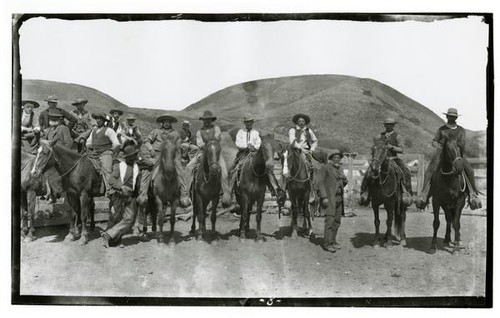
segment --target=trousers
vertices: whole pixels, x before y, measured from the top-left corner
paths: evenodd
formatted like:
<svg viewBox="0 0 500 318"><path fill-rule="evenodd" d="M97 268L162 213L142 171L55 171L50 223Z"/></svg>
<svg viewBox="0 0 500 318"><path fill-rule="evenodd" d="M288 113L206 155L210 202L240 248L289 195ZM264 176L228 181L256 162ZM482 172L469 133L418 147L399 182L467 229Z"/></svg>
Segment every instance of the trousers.
<svg viewBox="0 0 500 318"><path fill-rule="evenodd" d="M324 238L324 244L327 246L332 244L337 243L336 238L338 230L341 224L342 213L343 211L342 195L336 195L335 202L335 207L334 214L329 213L325 215Z"/></svg>
<svg viewBox="0 0 500 318"><path fill-rule="evenodd" d="M109 229L105 231L109 236L110 238L115 240L119 238L130 230L134 224L137 214L137 207L135 198L128 197L124 197L120 195L120 196L115 199L114 207L118 209L123 209L122 213L122 217L120 221L116 224L112 225ZM117 213L121 213L118 210Z"/></svg>

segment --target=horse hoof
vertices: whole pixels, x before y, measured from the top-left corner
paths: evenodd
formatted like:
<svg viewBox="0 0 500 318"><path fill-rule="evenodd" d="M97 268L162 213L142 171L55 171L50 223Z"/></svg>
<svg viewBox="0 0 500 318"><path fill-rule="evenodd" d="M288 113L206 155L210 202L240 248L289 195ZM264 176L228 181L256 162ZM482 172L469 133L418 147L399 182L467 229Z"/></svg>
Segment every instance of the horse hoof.
<svg viewBox="0 0 500 318"><path fill-rule="evenodd" d="M430 248L429 253L430 254L435 254L437 251L437 247L434 246Z"/></svg>
<svg viewBox="0 0 500 318"><path fill-rule="evenodd" d="M449 241L444 241L443 244L444 247L450 247L451 246L451 242Z"/></svg>
<svg viewBox="0 0 500 318"><path fill-rule="evenodd" d="M197 242L203 242L203 236L202 235L198 235L196 238Z"/></svg>
<svg viewBox="0 0 500 318"><path fill-rule="evenodd" d="M386 243L385 248L388 249L392 249L393 248L393 244L391 243Z"/></svg>
<svg viewBox="0 0 500 318"><path fill-rule="evenodd" d="M75 235L74 235L70 233L70 234L67 235L64 240L66 242L72 242L76 240L76 239Z"/></svg>
<svg viewBox="0 0 500 318"><path fill-rule="evenodd" d="M32 236L28 235L29 236L26 236L23 240L24 243L28 243L33 242L36 238Z"/></svg>
<svg viewBox="0 0 500 318"><path fill-rule="evenodd" d="M402 239L400 242L400 246L405 247L407 247L407 243L406 239Z"/></svg>
<svg viewBox="0 0 500 318"><path fill-rule="evenodd" d="M373 245L374 249L379 249L380 247L380 243L379 242L375 242Z"/></svg>
<svg viewBox="0 0 500 318"><path fill-rule="evenodd" d="M83 236L79 239L78 244L81 246L83 246L87 244L88 243L88 239L85 237Z"/></svg>

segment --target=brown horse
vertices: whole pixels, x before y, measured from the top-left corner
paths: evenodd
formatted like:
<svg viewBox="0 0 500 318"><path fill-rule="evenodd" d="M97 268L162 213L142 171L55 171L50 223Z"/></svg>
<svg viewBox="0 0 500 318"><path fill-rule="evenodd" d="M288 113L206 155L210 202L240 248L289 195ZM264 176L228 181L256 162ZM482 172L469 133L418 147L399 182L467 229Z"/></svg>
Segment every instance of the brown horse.
<svg viewBox="0 0 500 318"><path fill-rule="evenodd" d="M36 196L45 195L44 184L47 180L51 190L51 194L55 197L59 197L63 191L60 179L58 173L53 169L42 175L34 177L31 172L34 166L36 156L22 150L21 153L21 222L23 242L30 242L36 239L34 232L35 206Z"/></svg>
<svg viewBox="0 0 500 318"><path fill-rule="evenodd" d="M205 145L205 149L201 161L201 165L195 174L194 179L192 195L193 207L193 221L190 233L195 234L196 225L195 224L197 218L199 223L199 230L201 231L201 235L197 235L197 240L202 240L206 230L205 218L208 204L211 202L211 220L212 232L215 232L216 216L216 212L220 197L221 183L221 168L219 164L219 160L221 152L221 148L219 142L216 140L211 140Z"/></svg>
<svg viewBox="0 0 500 318"><path fill-rule="evenodd" d="M444 241L444 244L448 246L451 242L451 226L453 226L455 237L453 253L458 252L460 243L460 222L461 214L466 202L466 198L468 194L468 189L465 178L463 158L460 155L460 151L455 139L450 140L446 139L440 155L440 161L436 170L431 180L431 186L432 204L434 217L433 226L434 231L430 251L430 253L435 253L438 248L437 239L437 232L440 226L439 213L441 207L444 211L447 225Z"/></svg>
<svg viewBox="0 0 500 318"><path fill-rule="evenodd" d="M167 137L163 142L161 146L161 152L159 162L158 172L152 181L152 193L156 205L157 221L158 225L156 233L158 244L164 244L163 226L164 222L165 212L164 208L166 204L170 203L170 227L171 235L168 242L172 245L176 244L174 240L175 216L175 212L179 203L181 191L177 178L177 173L175 167L175 162L178 151L177 138Z"/></svg>
<svg viewBox="0 0 500 318"><path fill-rule="evenodd" d="M372 160L370 165L371 173L368 190L372 199L372 208L374 213L375 235L374 247L380 247L379 229L380 225L379 212L380 205L383 204L387 212L387 218L386 222L387 228L385 236L386 243L386 247L392 247L392 229L393 219L396 229L396 233L399 237L401 246L405 247L407 245L406 240L405 228L406 212L407 207L403 202L403 186L404 175L395 162L387 158L387 146L385 141L376 139L372 151Z"/></svg>
<svg viewBox="0 0 500 318"><path fill-rule="evenodd" d="M100 176L92 163L86 154L80 154L56 143L46 141L42 141L40 144L34 166L33 173L35 177L39 175L51 167L55 167L62 178L62 183L67 194L67 198L71 211L69 234L66 236L65 241L75 241L80 235L79 244L84 245L89 241L88 235L87 222L90 217L90 229L93 230L95 226L94 217L94 211L95 207L93 197L103 195L99 192L101 181ZM82 229L81 236L78 228L80 222Z"/></svg>
<svg viewBox="0 0 500 318"><path fill-rule="evenodd" d="M302 157L301 151L298 149L289 147L287 151L287 161L290 173L290 175L287 179L287 185L288 195L291 202L292 217L291 224L292 231L291 238L297 238L298 227L297 220L299 214L301 213L304 218L303 227L307 227L307 235L311 236L313 233L311 215L309 208L309 201L308 203L312 182L308 170L307 162Z"/></svg>
<svg viewBox="0 0 500 318"><path fill-rule="evenodd" d="M256 236L256 241L262 241L261 231L262 209L264 201L266 188L268 182L268 172L272 172L274 168L273 149L268 139L269 137L262 137L261 145L258 151L249 158L245 159L240 171L239 180L235 188L235 197L241 209L241 216L239 229L241 242L246 238L246 232L249 228L250 215L254 204L256 203L256 219L257 223Z"/></svg>

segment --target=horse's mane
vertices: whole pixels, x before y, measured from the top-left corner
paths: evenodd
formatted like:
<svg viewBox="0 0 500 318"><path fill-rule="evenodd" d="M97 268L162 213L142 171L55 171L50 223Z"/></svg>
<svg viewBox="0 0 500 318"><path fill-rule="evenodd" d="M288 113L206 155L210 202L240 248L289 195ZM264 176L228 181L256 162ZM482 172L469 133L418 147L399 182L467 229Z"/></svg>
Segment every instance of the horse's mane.
<svg viewBox="0 0 500 318"><path fill-rule="evenodd" d="M53 145L54 153L55 157L56 156L58 161L69 161L73 162L79 160L83 155L74 150L72 150L58 143L57 143ZM56 153L57 150L57 155Z"/></svg>
<svg viewBox="0 0 500 318"><path fill-rule="evenodd" d="M21 151L21 182L29 180L32 167L32 165L35 159L34 155L24 151Z"/></svg>

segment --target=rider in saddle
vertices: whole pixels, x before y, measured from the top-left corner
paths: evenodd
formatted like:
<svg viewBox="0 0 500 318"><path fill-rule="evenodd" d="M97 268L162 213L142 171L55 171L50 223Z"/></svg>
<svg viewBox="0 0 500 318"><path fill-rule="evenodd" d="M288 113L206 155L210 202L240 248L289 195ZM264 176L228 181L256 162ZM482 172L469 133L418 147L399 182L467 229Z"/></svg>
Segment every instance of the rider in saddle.
<svg viewBox="0 0 500 318"><path fill-rule="evenodd" d="M387 146L387 156L386 158L394 161L404 174L404 182L405 186L404 189L411 198L412 195L411 172L404 163L402 159L398 157L398 153L403 153L403 137L393 130L396 123L395 119L388 117L383 122L385 129L377 138L386 142ZM362 181L361 188L360 205L368 205L370 201L368 186L369 179L371 178L371 170L368 169Z"/></svg>
<svg viewBox="0 0 500 318"><path fill-rule="evenodd" d="M127 140L133 140L139 148L143 141L143 136L141 132L140 131L138 126L136 126L135 121L137 118L135 115L131 114L132 115L128 115L125 119L127 123L124 127L124 129L121 138L122 136L123 143Z"/></svg>
<svg viewBox="0 0 500 318"><path fill-rule="evenodd" d="M308 128L307 126L310 122L310 116L303 114L297 114L292 117L292 121L296 126L289 130L289 142L291 147L295 148L300 150L304 158L308 165L309 170L309 174L311 181L313 181L313 173L314 169L313 156L318 145L318 141L312 129ZM315 201L315 189L311 189L310 194L310 198L309 202L312 203ZM311 186L313 186L314 182L311 182Z"/></svg>
<svg viewBox="0 0 500 318"><path fill-rule="evenodd" d="M36 115L33 109L40 107L39 103L34 101L24 100L22 103L21 128L21 143L22 147L28 149L28 152L35 152L40 136L40 128L34 124Z"/></svg>
<svg viewBox="0 0 500 318"><path fill-rule="evenodd" d="M51 109L48 113L48 129L46 129L44 138L49 141L60 144L69 149L71 149L73 145L73 140L69 129L66 125L62 124L62 120L63 114L56 109Z"/></svg>
<svg viewBox="0 0 500 318"><path fill-rule="evenodd" d="M456 121L460 115L459 116L456 108L449 108L447 112L442 114L446 115L447 123L439 128L436 133L432 142L432 145L435 149L435 151L424 176L424 180L422 192L416 203L418 208L423 209L428 203L430 196L431 179L437 167L442 147L447 139L452 139L457 141L457 144L460 150L460 155L463 159L466 140L466 134L465 129L457 124ZM464 158L463 160L465 173L470 182L472 189L469 189L470 201L470 205L471 209L481 208L481 203L478 197L477 198L478 192L475 183L474 171L468 161Z"/></svg>
<svg viewBox="0 0 500 318"><path fill-rule="evenodd" d="M122 143L121 136L124 132L125 131L125 127L124 123L120 120L120 116L123 115L123 111L122 111L118 109L111 109L110 112L111 117L109 119L107 125L115 131L117 135L118 140Z"/></svg>
<svg viewBox="0 0 500 318"><path fill-rule="evenodd" d="M80 126L78 129L76 128L73 129L74 134L79 135L84 132L90 129L97 124L92 120L91 115L85 108L85 107L88 102L88 100L82 98L78 98L70 105L72 105L78 108L74 110L73 109L72 113L77 119L77 125L80 124Z"/></svg>
<svg viewBox="0 0 500 318"><path fill-rule="evenodd" d="M221 129L213 123L218 118L211 113L213 112L206 110L201 118L199 119L203 121L203 126L196 134L196 142L199 149L198 153L192 158L190 162L186 165L188 181L188 189L190 189L193 179L193 174L197 167L201 164L201 160L203 153L205 144L209 141L214 139L220 142L221 138ZM223 194L222 197L222 202L223 206L229 206L231 202L230 199L230 192L228 182L228 175L225 162L221 154L219 158L219 164L221 168L221 182Z"/></svg>
<svg viewBox="0 0 500 318"><path fill-rule="evenodd" d="M57 108L58 100L56 96L50 96L46 99L47 105L48 103L48 108L42 111L39 116L38 123L39 121L39 127L43 133L49 126L48 112L51 110L53 111L55 110L59 111L62 115L68 122L67 126L71 131L76 124L77 120L71 113L61 108Z"/></svg>
<svg viewBox="0 0 500 318"><path fill-rule="evenodd" d="M183 156L187 161L188 162L195 156L198 151L198 147L196 146L196 142L194 136L191 131L190 128L191 123L187 120L184 120L182 124L182 128L180 133L182 152Z"/></svg>
<svg viewBox="0 0 500 318"><path fill-rule="evenodd" d="M188 194L188 189L184 178L184 174L180 159L180 141L178 132L173 129L172 124L178 121L176 118L168 114L165 114L158 117L156 121L161 124L160 128L153 129L150 133L144 140L144 146L149 152L150 158L144 158L140 160L140 164L142 167L142 180L139 199L139 202L146 202L149 187L153 174L154 168L158 166L161 153L161 146L166 137L172 138L176 140L178 144L176 157L175 160L175 167L177 174L177 180L180 186L181 193L180 206L186 208L190 206L190 200Z"/></svg>
<svg viewBox="0 0 500 318"><path fill-rule="evenodd" d="M110 187L108 182L109 176L112 171L113 159L118 155L120 148L120 144L117 137L116 132L112 129L104 125L106 117L106 114L102 113L93 113L92 116L96 121L96 127L93 128L87 138L85 144L91 159L98 159L100 163L100 171L107 191ZM80 136L80 142L86 137Z"/></svg>
<svg viewBox="0 0 500 318"><path fill-rule="evenodd" d="M256 153L259 149L261 145L261 138L259 132L253 128L254 120L253 115L247 114L243 117L243 121L245 128L238 131L235 139L235 143L238 150L234 161L233 168L230 174L231 175L230 188L233 189L237 180L237 176L246 158ZM267 171L269 181L268 186L272 196L277 196L277 191L281 191L273 171Z"/></svg>

